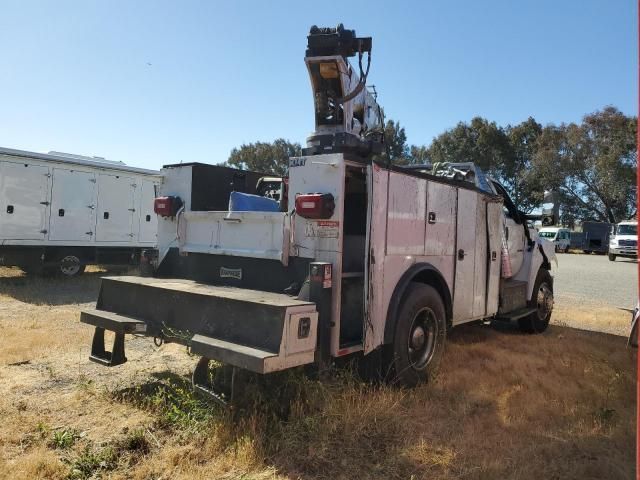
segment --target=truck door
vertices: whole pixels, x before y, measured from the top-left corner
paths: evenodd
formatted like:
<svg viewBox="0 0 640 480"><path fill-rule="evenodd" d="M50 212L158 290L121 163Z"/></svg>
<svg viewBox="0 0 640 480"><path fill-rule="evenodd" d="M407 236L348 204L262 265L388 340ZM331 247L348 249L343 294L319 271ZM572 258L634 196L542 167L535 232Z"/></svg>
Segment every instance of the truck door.
<svg viewBox="0 0 640 480"><path fill-rule="evenodd" d="M487 228L489 244L488 248L489 262L488 260L489 270L487 273L487 287L486 316L490 316L498 312L498 308L501 259L502 235L503 222L502 203L494 201L487 201Z"/></svg>
<svg viewBox="0 0 640 480"><path fill-rule="evenodd" d="M73 241L92 241L95 233L96 185L96 179L93 173L53 168L53 183L51 205L50 230L50 240Z"/></svg>
<svg viewBox="0 0 640 480"><path fill-rule="evenodd" d="M478 200L478 194L473 191L460 188L458 194L457 222L456 263L454 294L453 322L456 323L473 317L475 292L474 288L476 243L476 231Z"/></svg>
<svg viewBox="0 0 640 480"><path fill-rule="evenodd" d="M133 220L135 211L134 202L135 183L133 178L113 175L101 174L98 177L98 198L96 237L96 241L113 242L131 242L133 235Z"/></svg>
<svg viewBox="0 0 640 480"><path fill-rule="evenodd" d="M477 195L476 204L475 240L474 273L473 300L472 317L479 318L485 316L486 312L487 274L487 254L488 250L487 227L487 202L486 197Z"/></svg>
<svg viewBox="0 0 640 480"><path fill-rule="evenodd" d="M515 276L523 266L524 260L525 234L523 225L518 223L511 217L507 215L506 222L505 234L507 238L507 246L509 254L509 259L512 275Z"/></svg>
<svg viewBox="0 0 640 480"><path fill-rule="evenodd" d="M152 181L146 180L142 180L141 184L140 191L139 220L139 242L151 242L155 244L157 240L157 215L154 213L153 206L155 195L155 185Z"/></svg>
<svg viewBox="0 0 640 480"><path fill-rule="evenodd" d="M20 163L0 162L0 235L2 239L39 240L45 239L48 207L49 177L49 168L41 166Z"/></svg>

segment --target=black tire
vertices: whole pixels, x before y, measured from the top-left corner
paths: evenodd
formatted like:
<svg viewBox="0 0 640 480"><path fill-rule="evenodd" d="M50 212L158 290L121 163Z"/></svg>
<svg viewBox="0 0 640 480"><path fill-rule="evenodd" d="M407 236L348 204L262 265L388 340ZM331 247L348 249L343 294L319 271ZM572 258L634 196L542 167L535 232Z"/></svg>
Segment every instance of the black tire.
<svg viewBox="0 0 640 480"><path fill-rule="evenodd" d="M422 382L430 381L436 376L444 351L446 336L446 317L444 303L437 290L428 285L413 282L408 286L400 306L395 328L394 342L391 346L393 351L392 366L393 382L407 387L412 387Z"/></svg>
<svg viewBox="0 0 640 480"><path fill-rule="evenodd" d="M85 266L77 255L73 254L64 254L60 259L58 264L57 271L61 276L69 278L78 276L85 272Z"/></svg>
<svg viewBox="0 0 640 480"><path fill-rule="evenodd" d="M615 261L616 259L616 255L614 254L609 253L608 255L608 259L611 261Z"/></svg>
<svg viewBox="0 0 640 480"><path fill-rule="evenodd" d="M590 254L593 252L590 250L583 250L583 253L586 254Z"/></svg>
<svg viewBox="0 0 640 480"><path fill-rule="evenodd" d="M524 332L533 334L544 332L548 327L553 308L553 280L548 270L541 268L538 273L534 286L532 297L528 304L530 308L536 308L537 310L531 314L518 320L519 328Z"/></svg>

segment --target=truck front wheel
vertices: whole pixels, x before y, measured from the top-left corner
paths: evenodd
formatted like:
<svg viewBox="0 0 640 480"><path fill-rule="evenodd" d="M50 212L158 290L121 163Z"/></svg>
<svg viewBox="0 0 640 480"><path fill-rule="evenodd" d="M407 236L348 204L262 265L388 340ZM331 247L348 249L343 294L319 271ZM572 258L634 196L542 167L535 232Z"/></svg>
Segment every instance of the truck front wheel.
<svg viewBox="0 0 640 480"><path fill-rule="evenodd" d="M608 259L611 261L615 261L616 259L616 255L614 254L609 253L608 255Z"/></svg>
<svg viewBox="0 0 640 480"><path fill-rule="evenodd" d="M535 282L531 300L528 302L528 306L537 310L525 317L518 320L519 329L527 333L543 333L548 327L553 307L553 280L548 270L541 268L539 271Z"/></svg>
<svg viewBox="0 0 640 480"><path fill-rule="evenodd" d="M431 379L436 375L443 353L446 336L446 320L444 304L439 294L433 287L420 283L411 283L405 293L397 320L393 345L393 366L394 380L401 385L411 387Z"/></svg>

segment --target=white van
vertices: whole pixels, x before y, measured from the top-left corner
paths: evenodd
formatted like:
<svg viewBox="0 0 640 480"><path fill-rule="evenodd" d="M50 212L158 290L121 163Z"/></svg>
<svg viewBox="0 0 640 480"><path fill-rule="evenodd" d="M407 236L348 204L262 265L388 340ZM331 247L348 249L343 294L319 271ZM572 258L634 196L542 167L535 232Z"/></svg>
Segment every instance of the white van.
<svg viewBox="0 0 640 480"><path fill-rule="evenodd" d="M610 261L615 261L617 256L635 258L637 257L637 221L623 221L613 226L610 238L608 256Z"/></svg>
<svg viewBox="0 0 640 480"><path fill-rule="evenodd" d="M570 230L565 228L553 227L544 227L539 230L538 234L540 237L550 241L554 243L556 252L562 252L566 253L569 249L570 245Z"/></svg>

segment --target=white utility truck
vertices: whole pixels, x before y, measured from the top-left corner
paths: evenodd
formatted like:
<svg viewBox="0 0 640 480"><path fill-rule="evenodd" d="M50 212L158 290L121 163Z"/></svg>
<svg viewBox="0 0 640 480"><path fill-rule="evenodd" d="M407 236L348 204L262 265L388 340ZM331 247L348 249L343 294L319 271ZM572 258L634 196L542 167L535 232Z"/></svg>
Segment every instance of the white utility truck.
<svg viewBox="0 0 640 480"><path fill-rule="evenodd" d="M371 51L371 38L359 38L341 26L334 29L311 28L305 60L311 79L315 104L315 130L301 156L289 159L288 179L281 183L287 194L279 196L278 207L269 211L203 210L202 196L222 193L201 183L208 170L214 177L216 167L199 164L166 166L157 204L159 215L159 258L155 277L105 277L95 310L83 311L80 321L96 326L90 359L109 366L125 363L124 340L127 332L188 345L192 353L202 357L193 374L194 388L214 394L209 375L209 360L264 374L307 364L327 365L335 358L351 355L362 359L379 358L381 369L404 386L429 379L442 359L448 328L486 319L515 320L525 332L537 333L547 329L553 306L553 281L549 271L555 257L553 244L538 238L501 186L470 163L408 169L392 165L378 154L384 149L382 111L365 85L368 68L363 73L362 56ZM104 330L116 332L113 350L105 350ZM348 56L359 56L360 75L348 64Z"/></svg>
<svg viewBox="0 0 640 480"><path fill-rule="evenodd" d="M608 257L610 261L614 261L618 257L637 258L637 221L629 220L631 221L624 221L614 225L611 232L609 243Z"/></svg>
<svg viewBox="0 0 640 480"><path fill-rule="evenodd" d="M129 264L139 259L142 248L155 248L157 241L157 216L153 210L153 202L160 179L158 172L126 166L122 163L99 158L52 152L45 154L0 147L0 265L18 266L29 272L51 273L56 271L65 276L73 276L82 273L86 265L94 263L113 264Z"/></svg>

